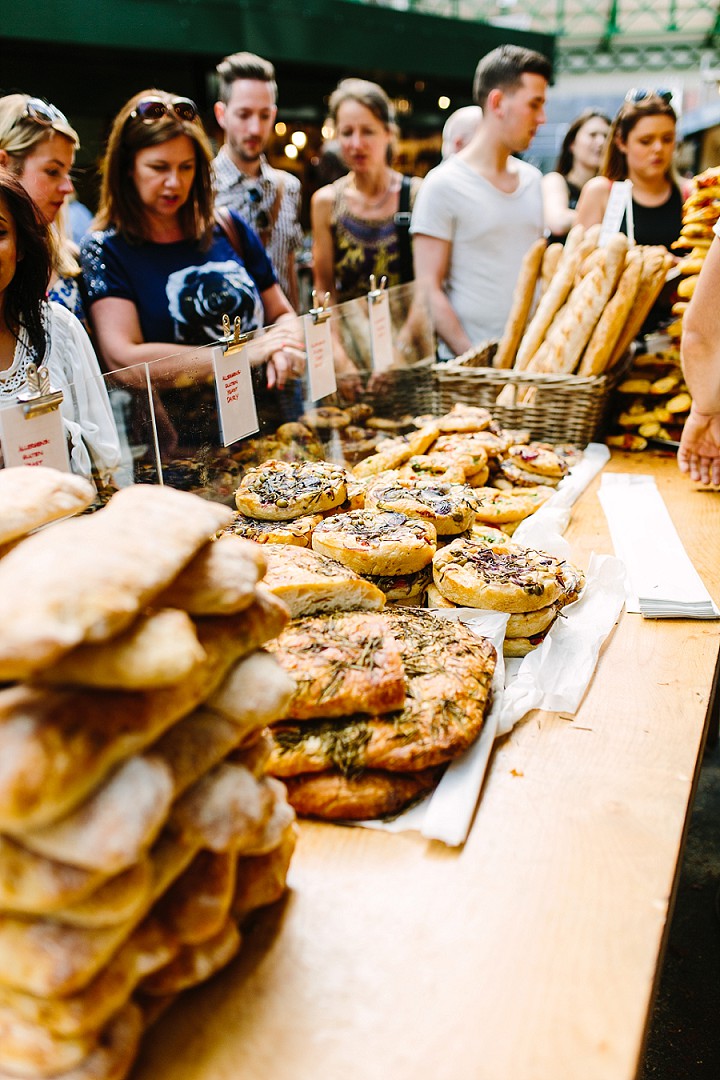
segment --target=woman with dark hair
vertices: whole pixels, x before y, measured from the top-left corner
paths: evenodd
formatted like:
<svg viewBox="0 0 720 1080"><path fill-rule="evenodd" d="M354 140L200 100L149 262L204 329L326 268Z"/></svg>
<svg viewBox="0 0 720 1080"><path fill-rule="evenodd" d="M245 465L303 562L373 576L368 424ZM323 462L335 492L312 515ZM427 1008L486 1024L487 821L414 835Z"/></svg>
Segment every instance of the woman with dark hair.
<svg viewBox="0 0 720 1080"><path fill-rule="evenodd" d="M149 371L155 391L170 391L178 384L178 357L187 359L195 383L211 373L210 364L196 348L223 337L223 315L238 323L242 334L274 323L273 330L260 337L253 354L259 375L257 389L283 387L288 377L303 371L304 358L295 313L280 287L257 234L231 209L221 223L215 219L211 170L212 151L194 101L152 88L134 95L122 108L113 123L104 160L100 204L92 229L80 248L87 289L90 319L103 361L110 370L121 372L126 385L146 388L145 363L153 363ZM174 403L179 412L165 427L167 438L163 450L174 451L178 426L185 423L183 394ZM170 394L162 396L165 406L172 411Z"/></svg>
<svg viewBox="0 0 720 1080"><path fill-rule="evenodd" d="M328 293L335 304L366 295L370 287L370 276L387 279L388 287L411 281L413 277L412 252L409 228L412 207L421 180L405 177L392 167L394 144L397 132L393 105L384 90L377 84L358 78L348 78L341 81L330 97L329 114L341 155L350 172L315 192L311 201L314 286L320 297ZM335 355L337 374L353 380L357 374L355 364L340 346Z"/></svg>
<svg viewBox="0 0 720 1080"><path fill-rule="evenodd" d="M567 234L576 221L575 209L582 189L586 182L597 175L601 163L611 121L605 114L589 107L576 117L566 132L554 171L544 175L542 183L545 223L550 233L549 242L563 242Z"/></svg>
<svg viewBox="0 0 720 1080"><path fill-rule="evenodd" d="M634 239L637 244L670 246L678 238L682 222L683 186L675 171L673 162L676 143L676 114L671 104L672 94L669 90L631 89L612 124L608 137L599 176L587 182L581 193L577 208L577 222L587 227L603 221L613 182L629 179L632 183L632 204ZM624 220L622 227L627 232L627 224Z"/></svg>
<svg viewBox="0 0 720 1080"><path fill-rule="evenodd" d="M52 388L63 391L61 410L70 445L70 457L73 470L88 476L95 470L104 476L119 464L120 448L108 397L91 344L82 325L64 306L45 298L52 265L52 248L46 222L40 219L35 205L18 178L0 166L0 408L15 403L18 394L26 388L28 364L45 365L49 370Z"/></svg>

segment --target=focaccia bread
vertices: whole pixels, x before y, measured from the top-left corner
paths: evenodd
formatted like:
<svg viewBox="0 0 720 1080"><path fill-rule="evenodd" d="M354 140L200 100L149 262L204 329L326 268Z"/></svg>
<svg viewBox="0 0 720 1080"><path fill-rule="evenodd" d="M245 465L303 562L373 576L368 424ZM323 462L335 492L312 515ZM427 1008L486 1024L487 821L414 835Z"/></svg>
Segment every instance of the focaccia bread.
<svg viewBox="0 0 720 1080"><path fill-rule="evenodd" d="M388 576L375 576L366 578L384 594L387 601L396 602L421 598L432 581L432 565L430 564L421 570L411 574Z"/></svg>
<svg viewBox="0 0 720 1080"><path fill-rule="evenodd" d="M247 516L261 520L282 521L313 513L319 513L342 504L347 497L346 481L348 476L341 467L325 462L288 462L271 460L245 473L235 494L236 509Z"/></svg>
<svg viewBox="0 0 720 1080"><path fill-rule="evenodd" d="M432 524L409 518L402 513L377 511L358 510L324 520L315 530L312 541L313 549L321 554L339 561L358 573L382 576L416 572L431 562L436 548L437 532Z"/></svg>
<svg viewBox="0 0 720 1080"><path fill-rule="evenodd" d="M95 498L95 487L89 480L74 474L42 466L28 467L19 466L0 470L0 545L5 545L52 521L78 513L89 506Z"/></svg>
<svg viewBox="0 0 720 1080"><path fill-rule="evenodd" d="M507 453L507 460L522 469L533 474L537 474L536 483L546 482L546 478L560 479L568 473L568 466L565 460L558 454L544 445L532 443L509 446Z"/></svg>
<svg viewBox="0 0 720 1080"><path fill-rule="evenodd" d="M237 536L222 536L214 542L204 546L159 598L158 603L168 607L181 609L193 615L212 615L233 614L248 608L255 598L255 586L264 574L266 565L262 551L257 546Z"/></svg>
<svg viewBox="0 0 720 1080"><path fill-rule="evenodd" d="M433 561L434 582L445 597L460 605L514 613L531 611L548 606L558 600L563 594L560 560L545 553L511 544L504 547L487 547L469 539L457 539L437 553Z"/></svg>
<svg viewBox="0 0 720 1080"><path fill-rule="evenodd" d="M264 584L276 596L286 604L293 618L336 611L353 610L379 610L384 606L385 596L376 586L339 562L310 549L291 548L267 549L267 568Z"/></svg>
<svg viewBox="0 0 720 1080"><path fill-rule="evenodd" d="M289 545L307 548L310 544L313 529L323 518L322 514L310 514L287 521L261 521L246 516L238 512L231 525L225 529L224 533L238 536L259 544L276 544Z"/></svg>
<svg viewBox="0 0 720 1080"><path fill-rule="evenodd" d="M474 432L488 429L492 420L492 415L490 411L480 406L475 406L461 402L456 402L449 411L438 418L437 423L440 431L444 433L459 432Z"/></svg>
<svg viewBox="0 0 720 1080"><path fill-rule="evenodd" d="M315 616L295 621L267 647L298 685L286 711L286 717L296 719L343 716L354 712L383 713L402 708L405 701L405 675L398 644L382 615L363 611Z"/></svg>
<svg viewBox="0 0 720 1080"><path fill-rule="evenodd" d="M233 518L229 508L165 486L137 485L119 490L103 509L88 517L59 523L26 539L0 560L0 591L4 616L0 625L0 680L25 679L80 643L105 641L124 630L144 608L164 590L209 538Z"/></svg>
<svg viewBox="0 0 720 1080"><path fill-rule="evenodd" d="M518 492L504 491L494 487L481 487L473 490L473 495L476 513L475 524L479 523L484 526L498 526L512 522L518 522L529 516L538 509L542 502L537 496Z"/></svg>
<svg viewBox="0 0 720 1080"><path fill-rule="evenodd" d="M384 484L373 484L366 491L365 508L369 510L396 511L409 517L431 522L439 536L456 535L466 530L472 523L475 517L473 495L463 484L443 483L431 480L408 479Z"/></svg>
<svg viewBox="0 0 720 1080"><path fill-rule="evenodd" d="M383 772L379 770L369 770L357 776L347 776L337 769L291 777L285 781L290 802L299 815L330 820L359 820L379 818L398 813L432 790L439 777L438 769L430 769L408 774Z"/></svg>

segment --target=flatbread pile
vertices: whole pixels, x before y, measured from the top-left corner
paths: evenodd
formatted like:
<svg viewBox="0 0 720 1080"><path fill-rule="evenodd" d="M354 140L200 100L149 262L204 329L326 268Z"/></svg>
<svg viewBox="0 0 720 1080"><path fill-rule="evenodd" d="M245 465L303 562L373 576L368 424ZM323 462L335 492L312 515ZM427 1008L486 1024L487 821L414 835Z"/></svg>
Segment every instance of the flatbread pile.
<svg viewBox="0 0 720 1080"><path fill-rule="evenodd" d="M505 656L522 657L542 642L563 608L578 598L584 586L584 574L566 561L510 541L502 542L502 534L478 530L469 538L459 538L437 553L433 561L434 587L428 603L443 607L471 607L510 613L502 652Z"/></svg>
<svg viewBox="0 0 720 1080"><path fill-rule="evenodd" d="M15 467L0 469L0 556L7 552L22 538L37 529L54 521L80 513L93 503L96 493L93 484L83 477L42 466L30 467Z"/></svg>
<svg viewBox="0 0 720 1080"><path fill-rule="evenodd" d="M266 724L283 716L295 690L294 680L262 646L281 632L289 617L286 607L262 586L263 550L234 537L208 540L232 519L231 509L166 487L137 486L121 490L96 514L56 524L22 540L0 562L0 813L0 1077L119 1080L130 1071L144 1027L183 990L206 979L236 955L246 914L282 895L295 837L294 815L282 785L264 772L270 746L263 733Z"/></svg>
<svg viewBox="0 0 720 1080"><path fill-rule="evenodd" d="M298 685L288 710L288 719L269 726L273 745L267 770L285 782L290 801L299 814L332 820L377 818L397 813L432 789L446 764L465 751L478 736L491 702L491 683L497 655L491 642L472 633L459 622L444 620L418 608L388 607L383 612L319 616L296 620L268 647Z"/></svg>

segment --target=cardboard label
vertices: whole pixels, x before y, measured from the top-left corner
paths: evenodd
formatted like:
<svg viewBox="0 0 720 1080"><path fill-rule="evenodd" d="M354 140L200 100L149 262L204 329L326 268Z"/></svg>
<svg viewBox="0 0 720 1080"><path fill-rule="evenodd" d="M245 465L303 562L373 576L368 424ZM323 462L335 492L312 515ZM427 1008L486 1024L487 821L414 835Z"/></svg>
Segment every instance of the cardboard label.
<svg viewBox="0 0 720 1080"><path fill-rule="evenodd" d="M67 440L60 408L32 417L25 417L21 403L0 409L0 438L5 466L45 466L68 472L70 468Z"/></svg>
<svg viewBox="0 0 720 1080"><path fill-rule="evenodd" d="M337 386L334 363L330 322L329 318L314 321L312 315L308 314L304 316L304 327L310 400L314 402L336 392Z"/></svg>
<svg viewBox="0 0 720 1080"><path fill-rule="evenodd" d="M382 290L368 296L370 332L371 357L373 372L378 373L393 366L392 326L390 311L389 294L387 290Z"/></svg>
<svg viewBox="0 0 720 1080"><path fill-rule="evenodd" d="M226 353L223 347L219 345L212 348L211 352L215 381L220 437L223 446L228 446L237 441L259 431L259 426L250 370L250 345L233 352Z"/></svg>
<svg viewBox="0 0 720 1080"><path fill-rule="evenodd" d="M632 205L632 184L630 180L616 182L612 184L606 209L603 219L598 243L599 247L606 246L611 236L620 232L623 219L627 214L626 225L629 242L634 244L634 235Z"/></svg>

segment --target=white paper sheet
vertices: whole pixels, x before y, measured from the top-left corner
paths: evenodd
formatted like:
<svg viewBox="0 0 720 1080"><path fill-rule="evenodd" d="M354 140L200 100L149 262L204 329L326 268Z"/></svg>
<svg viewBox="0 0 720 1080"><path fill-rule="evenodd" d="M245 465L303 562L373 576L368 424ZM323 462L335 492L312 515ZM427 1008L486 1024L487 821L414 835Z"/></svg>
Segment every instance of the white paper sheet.
<svg viewBox="0 0 720 1080"><path fill-rule="evenodd" d="M646 617L717 618L720 614L686 553L652 476L612 473L604 476L599 493L600 501L606 516L616 554L627 568L626 599L628 611L640 612Z"/></svg>

